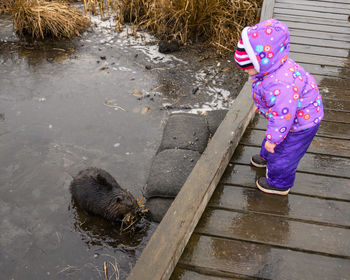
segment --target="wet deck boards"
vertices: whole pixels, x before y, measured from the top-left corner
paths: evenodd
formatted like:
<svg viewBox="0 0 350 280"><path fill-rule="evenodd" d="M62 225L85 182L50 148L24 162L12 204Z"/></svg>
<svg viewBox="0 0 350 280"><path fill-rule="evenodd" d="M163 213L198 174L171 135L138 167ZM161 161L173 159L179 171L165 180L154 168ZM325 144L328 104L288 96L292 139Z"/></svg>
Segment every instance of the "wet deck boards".
<svg viewBox="0 0 350 280"><path fill-rule="evenodd" d="M302 65L316 77L323 97L325 109L325 117L315 138L308 151L299 164L294 187L286 198L264 194L255 188L255 179L264 175L265 170L253 167L249 164L251 156L259 152L261 142L264 137L267 121L259 115L250 123L241 140L189 241L170 279L175 280L199 279L210 280L237 279L350 279L350 70L349 66L350 26L348 19L350 12L350 2L346 0L276 0L274 7L274 17L286 22L291 31L291 57Z"/></svg>

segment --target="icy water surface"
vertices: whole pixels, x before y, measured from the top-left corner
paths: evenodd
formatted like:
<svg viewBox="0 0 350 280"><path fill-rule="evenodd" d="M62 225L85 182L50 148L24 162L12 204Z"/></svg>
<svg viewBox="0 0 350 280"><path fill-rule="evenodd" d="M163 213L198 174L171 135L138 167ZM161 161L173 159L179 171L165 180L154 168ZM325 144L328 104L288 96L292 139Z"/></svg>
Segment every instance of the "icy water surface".
<svg viewBox="0 0 350 280"><path fill-rule="evenodd" d="M94 166L105 169L113 175L122 187L128 189L136 197L141 197L153 157L160 142L165 120L171 112L184 110L195 112L227 107L232 103L242 84L242 77L230 69L230 61L217 59L207 59L204 54L191 49L179 52L176 56L159 54L153 38L146 36L146 41L126 37L126 33L109 32L110 21L97 21L92 30L70 41L24 43L13 34L11 19L1 15L0 20L0 233L0 268L3 279L104 279L103 268L107 262L112 276L112 264L118 267L121 279L125 279L157 225L143 220L133 233L120 235L118 227L96 217L91 217L80 211L71 200L69 185L74 175L80 170L89 166Z"/></svg>

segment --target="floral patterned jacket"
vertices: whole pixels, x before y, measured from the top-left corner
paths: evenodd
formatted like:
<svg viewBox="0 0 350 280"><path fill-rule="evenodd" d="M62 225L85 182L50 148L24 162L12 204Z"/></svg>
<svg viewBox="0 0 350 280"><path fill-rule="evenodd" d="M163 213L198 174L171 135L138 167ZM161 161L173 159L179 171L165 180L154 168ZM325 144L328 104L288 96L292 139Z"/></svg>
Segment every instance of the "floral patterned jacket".
<svg viewBox="0 0 350 280"><path fill-rule="evenodd" d="M253 77L252 92L254 101L258 109L268 120L266 135L267 140L271 143L278 144L282 142L289 132L298 132L307 129L316 125L322 120L324 115L322 101L315 79L299 65L288 57L289 51L289 34L288 27L283 23L274 19L268 19L252 27L247 27L242 30L242 39L244 47L258 74Z"/></svg>

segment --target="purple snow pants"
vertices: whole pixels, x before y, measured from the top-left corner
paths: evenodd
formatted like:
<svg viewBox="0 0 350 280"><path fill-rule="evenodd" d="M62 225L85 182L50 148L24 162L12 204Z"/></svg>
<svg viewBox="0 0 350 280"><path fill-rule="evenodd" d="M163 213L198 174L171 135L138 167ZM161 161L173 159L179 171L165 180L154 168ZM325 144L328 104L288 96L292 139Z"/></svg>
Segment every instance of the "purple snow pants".
<svg viewBox="0 0 350 280"><path fill-rule="evenodd" d="M263 139L260 156L267 160L266 178L268 183L272 186L283 189L291 188L293 185L297 168L299 162L306 152L314 137L319 127L319 124L315 126L299 132L289 133L283 142L277 145L274 149L275 153L269 153L264 146L267 138Z"/></svg>

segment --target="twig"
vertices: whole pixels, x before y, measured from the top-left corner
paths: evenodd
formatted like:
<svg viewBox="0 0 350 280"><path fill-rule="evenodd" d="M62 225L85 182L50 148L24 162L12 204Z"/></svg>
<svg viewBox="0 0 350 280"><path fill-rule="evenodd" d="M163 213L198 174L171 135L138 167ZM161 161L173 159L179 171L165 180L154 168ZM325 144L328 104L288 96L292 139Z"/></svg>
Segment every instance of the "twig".
<svg viewBox="0 0 350 280"><path fill-rule="evenodd" d="M104 263L104 271L105 279L108 280L109 279L108 276L108 266L106 260Z"/></svg>
<svg viewBox="0 0 350 280"><path fill-rule="evenodd" d="M110 261L106 262L106 260L104 263L105 279L109 280L110 279L115 275L115 280L119 280L120 276L117 259L113 256L107 254L103 254L100 256L107 256L114 259L114 263L113 263ZM108 277L108 272L106 273L106 270L108 270L108 265L112 266L113 272L107 279L106 276Z"/></svg>
<svg viewBox="0 0 350 280"><path fill-rule="evenodd" d="M150 90L153 91L154 91L162 87L164 87L164 85L160 85L152 89Z"/></svg>
<svg viewBox="0 0 350 280"><path fill-rule="evenodd" d="M213 42L210 44L217 45L219 47L231 52L233 52L235 51L231 49L224 46L217 42Z"/></svg>
<svg viewBox="0 0 350 280"><path fill-rule="evenodd" d="M73 266L69 265L67 266L58 272L58 274L62 273L68 270L77 270L77 271L81 270L81 268L79 269L80 268Z"/></svg>
<svg viewBox="0 0 350 280"><path fill-rule="evenodd" d="M123 232L125 232L131 227L139 220L137 219L136 218L133 222L124 229L122 227L121 230ZM123 223L122 224L123 226Z"/></svg>
<svg viewBox="0 0 350 280"><path fill-rule="evenodd" d="M112 105L104 103L105 106L113 108L120 109L124 111L127 111L125 109L117 105Z"/></svg>

